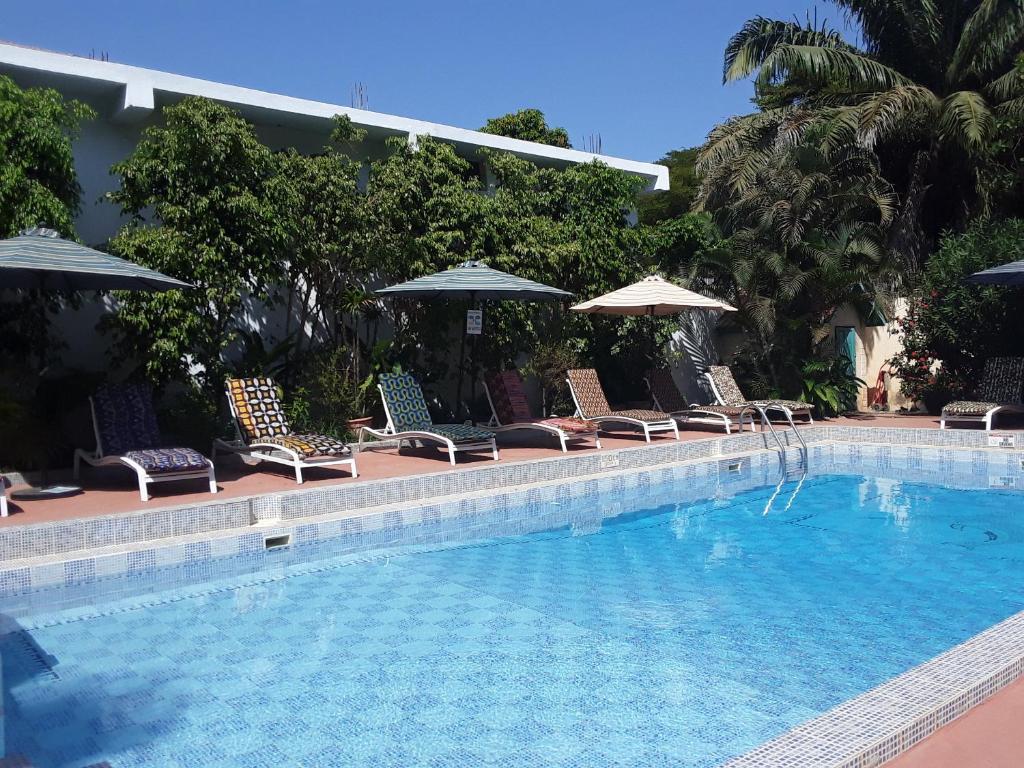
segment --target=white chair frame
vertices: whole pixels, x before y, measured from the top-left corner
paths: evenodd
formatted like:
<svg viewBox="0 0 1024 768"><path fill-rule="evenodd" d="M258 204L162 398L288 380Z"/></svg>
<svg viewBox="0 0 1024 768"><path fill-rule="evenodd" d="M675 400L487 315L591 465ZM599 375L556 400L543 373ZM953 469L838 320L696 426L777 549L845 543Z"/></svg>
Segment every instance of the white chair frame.
<svg viewBox="0 0 1024 768"><path fill-rule="evenodd" d="M676 440L680 439L678 425L675 418L670 417L666 420L646 421L613 413L602 415L588 415L582 409L571 380L567 376L566 380L576 409L575 415L599 424L610 423L626 424L638 427L643 431L646 442L651 442L651 434L669 431L673 432Z"/></svg>
<svg viewBox="0 0 1024 768"><path fill-rule="evenodd" d="M644 380L651 395L653 407L657 410L664 411L674 418L679 424L689 423L704 424L715 426L723 426L727 435L731 434L732 425L736 423L741 434L744 430L744 416L750 416L746 423L749 423L751 433L755 431L753 414L757 411L753 408L743 408L737 420L727 414L714 411L702 410L702 404L689 404L689 410L668 412L660 403L646 376Z"/></svg>
<svg viewBox="0 0 1024 768"><path fill-rule="evenodd" d="M260 441L246 442L240 426L238 414L230 392L226 392L236 436L235 440L230 441L219 438L213 441L212 454L215 460L219 449L224 452L247 456L257 460L279 464L293 468L297 484L302 484L304 480L302 473L303 469L322 467L334 467L347 465L353 479L358 477L356 462L350 448L347 456L306 457L294 450L281 445Z"/></svg>
<svg viewBox="0 0 1024 768"><path fill-rule="evenodd" d="M1013 404L1000 404L983 414L947 414L944 407L940 417L940 429L946 429L947 422L956 422L979 423L983 424L985 431L991 431L993 426L994 417L998 412L1015 413L1020 413L1024 412L1024 406Z"/></svg>
<svg viewBox="0 0 1024 768"><path fill-rule="evenodd" d="M92 467L126 466L136 472L141 500L145 502L150 500L149 485L159 482L168 482L189 479L208 479L210 493L217 493L214 464L209 458L205 459L208 468L175 472L150 474L138 463L124 456L104 454L103 447L96 416L94 400L90 396L89 401L96 443L96 448L93 452L77 448L74 453L73 476L77 481L81 474L81 465L83 461Z"/></svg>
<svg viewBox="0 0 1024 768"><path fill-rule="evenodd" d="M449 455L449 461L452 466L456 465L456 452L463 451L490 450L495 461L500 459L495 437L486 441L466 442L455 442L443 435L425 430L413 430L401 432L397 431L389 406L382 387L378 385L387 421L386 427L382 430L375 429L365 426L360 428L358 443L358 451L363 450L365 436L369 435L379 440L392 441L397 441L399 451L403 442L416 440L439 443L445 446Z"/></svg>
<svg viewBox="0 0 1024 768"><path fill-rule="evenodd" d="M530 430L541 431L556 436L559 440L562 452L568 452L568 442L583 442L592 439L597 449L601 448L598 431L577 433L569 433L555 425L536 422L519 422L508 424L502 424L497 414L487 382L483 381L483 387L491 413L487 426L498 433L520 430Z"/></svg>

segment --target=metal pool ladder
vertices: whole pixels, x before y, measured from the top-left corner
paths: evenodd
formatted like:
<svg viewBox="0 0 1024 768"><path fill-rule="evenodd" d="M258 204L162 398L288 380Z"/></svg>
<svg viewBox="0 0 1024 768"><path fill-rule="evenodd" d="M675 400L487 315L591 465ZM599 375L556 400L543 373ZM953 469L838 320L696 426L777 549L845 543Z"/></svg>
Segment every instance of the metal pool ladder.
<svg viewBox="0 0 1024 768"><path fill-rule="evenodd" d="M771 422L767 414L768 406L755 405L750 407L754 408L761 416L762 429L766 425L778 446L780 454L780 461L785 469L787 465L787 454L786 447ZM809 461L809 454L807 445L803 437L799 432L792 418L792 413L788 409L778 408L772 410L780 410L784 415L791 429L801 446L802 458L802 464L806 472Z"/></svg>
<svg viewBox="0 0 1024 768"><path fill-rule="evenodd" d="M779 450L780 462L782 470L780 479L774 491L768 500L763 512L764 517L768 515L784 484L790 477L786 447L771 422L767 414L768 406L752 406L761 416L762 430L765 425L774 438ZM809 457L808 447L803 437L797 429L789 409L775 409L781 410L789 424L792 433L796 435L801 448L800 478L783 511L788 511L792 506L806 479L808 471Z"/></svg>

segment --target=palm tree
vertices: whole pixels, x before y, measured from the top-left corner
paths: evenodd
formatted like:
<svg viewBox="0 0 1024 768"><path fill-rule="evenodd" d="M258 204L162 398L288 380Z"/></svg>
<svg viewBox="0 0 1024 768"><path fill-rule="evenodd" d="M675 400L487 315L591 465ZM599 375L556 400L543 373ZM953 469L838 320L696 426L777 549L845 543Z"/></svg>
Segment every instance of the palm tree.
<svg viewBox="0 0 1024 768"><path fill-rule="evenodd" d="M874 154L853 145L827 153L815 140L775 151L752 167L743 163L750 155L737 154L706 177L702 204L715 212L715 219L726 238L721 247L701 255L690 278L716 294L725 296L739 311L729 318L744 330L748 343L742 354L770 391L792 390L792 366L816 354L829 335L829 319L839 307L849 304L866 311L879 303L884 304L895 280L884 235L895 213L896 200L888 184L881 177ZM730 186L728 179L742 179L738 187Z"/></svg>
<svg viewBox="0 0 1024 768"><path fill-rule="evenodd" d="M878 153L884 172L901 193L901 205L889 235L889 244L912 268L918 266L926 244L924 233L964 222L971 213L985 207L984 184L985 150L996 132L999 117L1024 117L1024 69L1019 62L1024 46L1024 0L837 0L862 38L859 46L846 41L838 31L812 21L802 24L759 17L749 20L727 45L723 78L727 82L754 76L761 112L729 121L713 131L701 153L698 169L705 171L730 163L735 173L727 182L735 192L743 189L776 149L804 142L812 129L826 153L848 144Z"/></svg>

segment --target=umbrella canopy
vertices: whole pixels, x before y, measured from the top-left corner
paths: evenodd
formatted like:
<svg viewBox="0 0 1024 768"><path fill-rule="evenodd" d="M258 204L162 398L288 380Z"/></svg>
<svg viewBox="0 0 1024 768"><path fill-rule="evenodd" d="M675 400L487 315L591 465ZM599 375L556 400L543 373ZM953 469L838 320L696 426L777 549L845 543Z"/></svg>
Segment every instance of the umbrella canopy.
<svg viewBox="0 0 1024 768"><path fill-rule="evenodd" d="M966 278L966 282L977 284L1020 286L1024 285L1024 261L1017 261L974 273Z"/></svg>
<svg viewBox="0 0 1024 768"><path fill-rule="evenodd" d="M59 237L57 232L42 227L22 231L18 236L0 241L0 288L17 288L53 291L100 290L143 290L157 292L193 287L191 285L142 266Z"/></svg>
<svg viewBox="0 0 1024 768"><path fill-rule="evenodd" d="M377 295L396 298L403 297L423 299L463 299L537 301L570 299L574 294L494 269L478 261L467 261L453 268L378 290Z"/></svg>
<svg viewBox="0 0 1024 768"><path fill-rule="evenodd" d="M686 309L693 308L717 309L725 311L736 311L734 307L727 304L677 286L656 275L652 275L634 284L573 306L573 310L588 313L596 313L618 315L668 315L677 314Z"/></svg>

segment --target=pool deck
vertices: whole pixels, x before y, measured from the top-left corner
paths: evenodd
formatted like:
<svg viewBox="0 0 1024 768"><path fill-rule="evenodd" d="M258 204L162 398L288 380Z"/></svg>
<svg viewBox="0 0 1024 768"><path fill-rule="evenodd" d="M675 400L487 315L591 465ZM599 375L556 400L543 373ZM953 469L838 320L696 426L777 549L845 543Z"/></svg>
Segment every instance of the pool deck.
<svg viewBox="0 0 1024 768"><path fill-rule="evenodd" d="M85 492L68 498L25 502L9 500L10 516L0 519L0 528L137 511L169 504L194 504L285 491L434 473L464 470L493 463L489 453L459 453L455 468L448 463L447 454L438 448L406 449L399 456L393 447L361 451L355 455L360 476L353 480L347 471L327 468L304 470L304 484L297 486L291 468L264 462L255 466L247 466L236 456L218 457L216 471L219 493L209 494L204 479L151 484L151 501L140 501L134 473L126 468L91 468L83 465L81 484ZM560 452L554 439L536 432L521 431L499 435L500 460L523 461L557 458ZM938 417L922 415L865 415L832 419L818 424L938 429ZM602 451L643 446L645 441L638 432L601 433ZM724 435L723 429L693 425L680 430L680 441L716 439ZM51 472L50 483L71 482L70 472ZM573 455L596 452L594 448L579 443L568 450ZM654 444L665 443L675 438L657 432L651 439ZM20 486L16 485L7 492L17 491Z"/></svg>
<svg viewBox="0 0 1024 768"><path fill-rule="evenodd" d="M464 471L493 464L488 453L458 455L458 463L453 469L442 451L430 448L407 450L398 455L392 447L358 452L359 479L352 479L347 472L329 469L307 470L305 483L298 487L289 468L266 463L248 467L235 455L217 460L218 495L211 496L199 480L156 484L151 487L152 500L140 501L134 475L127 470L83 468L83 493L65 499L29 502L10 502L11 516L0 519L0 528L133 512L173 504L195 504L284 492L301 488L326 487L407 476ZM896 768L942 768L967 765L1000 768L1020 765L1024 747L1024 731L1016 726L1024 720L1024 679L1019 679L887 764ZM535 433L523 432L498 437L502 461L519 462L557 458L561 455L553 440ZM938 418L924 415L862 414L815 423L833 426L851 426L883 429L893 427L932 430L939 428ZM644 446L642 436L632 432L602 433L603 452ZM680 431L681 441L714 440L723 437L722 430L694 425ZM1021 430L1024 422L1006 420L997 426L999 431ZM573 455L592 453L596 450L582 445L569 448ZM674 440L671 436L657 435L652 443L661 444ZM69 479L65 473L52 473L51 483ZM0 760L0 767L21 764Z"/></svg>

